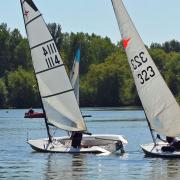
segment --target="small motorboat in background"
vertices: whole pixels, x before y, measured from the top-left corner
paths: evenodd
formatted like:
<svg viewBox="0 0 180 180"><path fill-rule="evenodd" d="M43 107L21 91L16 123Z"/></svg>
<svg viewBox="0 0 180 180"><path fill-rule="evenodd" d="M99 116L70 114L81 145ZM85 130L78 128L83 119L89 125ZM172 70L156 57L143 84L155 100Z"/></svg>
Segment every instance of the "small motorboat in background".
<svg viewBox="0 0 180 180"><path fill-rule="evenodd" d="M42 112L35 112L31 107L30 110L27 112L25 112L24 118L44 118L44 113Z"/></svg>

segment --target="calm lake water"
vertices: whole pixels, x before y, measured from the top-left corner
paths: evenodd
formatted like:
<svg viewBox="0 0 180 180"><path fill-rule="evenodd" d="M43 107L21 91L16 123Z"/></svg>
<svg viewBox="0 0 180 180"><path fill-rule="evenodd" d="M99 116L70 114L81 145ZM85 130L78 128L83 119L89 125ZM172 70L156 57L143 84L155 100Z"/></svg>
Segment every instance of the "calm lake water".
<svg viewBox="0 0 180 180"><path fill-rule="evenodd" d="M132 110L117 108L82 108L83 114L90 114L93 116L86 119L87 126L90 132L95 133L102 133L123 134L128 139L129 143L125 148L126 152L123 156L112 155L106 156L99 156L91 154L79 154L75 155L69 154L65 154L37 153L32 151L28 144L26 144L26 140L28 137L34 139L44 137L46 137L46 131L44 127L44 121L41 119L36 119L32 120L23 118L25 110L0 110L0 179L17 180L79 180L114 180L121 179L130 180L128 179L157 180L180 179L180 159L145 158L143 153L139 145L140 144L152 142L143 111L137 110ZM54 133L56 130L56 135L65 135L63 132L53 129Z"/></svg>

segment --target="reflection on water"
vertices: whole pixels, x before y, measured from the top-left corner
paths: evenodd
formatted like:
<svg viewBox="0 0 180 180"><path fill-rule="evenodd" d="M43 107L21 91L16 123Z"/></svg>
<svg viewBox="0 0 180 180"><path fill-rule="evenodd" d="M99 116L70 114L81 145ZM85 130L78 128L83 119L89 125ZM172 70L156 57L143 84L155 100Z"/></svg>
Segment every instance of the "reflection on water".
<svg viewBox="0 0 180 180"><path fill-rule="evenodd" d="M146 173L147 179L155 180L162 179L169 180L174 179L172 180L180 179L180 170L179 172L180 164L179 159L166 159L159 158L155 159L151 159L151 163L150 164L151 166L146 168L147 172Z"/></svg>
<svg viewBox="0 0 180 180"><path fill-rule="evenodd" d="M180 171L179 170L180 164L179 160L167 160L166 170L167 174L167 177L170 179L179 179L180 177Z"/></svg>
<svg viewBox="0 0 180 180"><path fill-rule="evenodd" d="M151 136L148 129L146 121L133 121L132 119L138 119L144 116L142 111L122 111L114 110L106 111L102 110L97 112L95 109L88 112L86 109L82 109L87 112L83 114L93 114L93 117L87 123L89 131L93 133L102 133L123 134L128 139L129 143L125 148L127 152L122 156L113 155L105 156L99 156L91 154L60 154L56 153L52 154L48 153L34 153L30 147L26 144L27 132L27 128L29 133L29 138L35 139L37 138L46 137L46 130L44 126L44 121L36 119L37 120L29 120L23 118L25 110L8 110L8 114L5 110L0 110L0 120L0 179L15 180L31 180L35 179L42 180L102 180L102 179L111 180L123 179L128 180L134 179L141 180L163 180L180 179L180 163L179 159L145 158L143 153L139 146L141 144L152 142ZM112 121L113 119L117 119L117 121ZM126 118L126 122L122 120ZM99 122L95 120L100 119Z"/></svg>
<svg viewBox="0 0 180 180"><path fill-rule="evenodd" d="M72 179L79 180L77 179L82 180L85 178L86 177L81 175L83 174L87 174L86 173L87 168L86 170L86 164L84 162L85 158L83 154L76 154L78 155L73 155L72 158L72 164L71 168L72 172Z"/></svg>
<svg viewBox="0 0 180 180"><path fill-rule="evenodd" d="M179 179L180 177L179 166L180 168L180 163L178 159L174 159L170 160L158 158L143 158L135 153L134 159L132 155L125 154L124 157L119 156L115 155L111 155L106 157L104 157L88 154L87 155L83 154L70 155L54 154L48 154L47 157L44 172L44 179L48 180L50 179L57 180L62 178L69 180L71 179L76 180L103 179L116 180L119 178L125 179L160 180L164 180Z"/></svg>
<svg viewBox="0 0 180 180"><path fill-rule="evenodd" d="M72 154L48 154L47 159L47 163L45 164L44 175L44 176L46 180L53 179L60 179L63 177L64 179L68 179L81 180L85 179L86 171L87 171L86 164L84 164L85 158L86 155L80 154L70 155Z"/></svg>
<svg viewBox="0 0 180 180"><path fill-rule="evenodd" d="M69 155L71 154L48 154L47 159L47 163L45 166L46 169L44 169L45 173L44 174L46 180L52 179L56 180L57 178L58 180L62 178L67 179L82 180L86 177L82 174L85 174L87 169L84 163L85 157L85 155L81 154Z"/></svg>

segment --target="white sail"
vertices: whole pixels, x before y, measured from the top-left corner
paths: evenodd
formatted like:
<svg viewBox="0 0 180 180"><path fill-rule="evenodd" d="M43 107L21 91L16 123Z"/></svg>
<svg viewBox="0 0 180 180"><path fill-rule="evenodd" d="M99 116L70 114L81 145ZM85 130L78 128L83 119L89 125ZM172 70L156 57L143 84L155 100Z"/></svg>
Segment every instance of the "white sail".
<svg viewBox="0 0 180 180"><path fill-rule="evenodd" d="M135 81L136 87L144 109L147 117L151 125L152 129L167 136L175 136L180 135L180 108L174 97L169 89L145 47L143 42L140 37L127 12L123 4L122 0L111 0L112 2L116 17L122 37L124 49L125 49L132 72Z"/></svg>
<svg viewBox="0 0 180 180"><path fill-rule="evenodd" d="M86 131L86 127L78 105L74 93L73 89L67 75L65 68L52 37L48 30L48 29L41 14L35 5L32 0L20 0L21 2L22 10L28 39L30 47L33 64L37 80L42 101L46 114L48 121L57 127L69 131Z"/></svg>
<svg viewBox="0 0 180 180"><path fill-rule="evenodd" d="M72 69L70 74L70 78L71 84L74 89L75 95L78 103L79 105L79 71L80 55L80 49L78 48L76 52L75 58L73 64Z"/></svg>

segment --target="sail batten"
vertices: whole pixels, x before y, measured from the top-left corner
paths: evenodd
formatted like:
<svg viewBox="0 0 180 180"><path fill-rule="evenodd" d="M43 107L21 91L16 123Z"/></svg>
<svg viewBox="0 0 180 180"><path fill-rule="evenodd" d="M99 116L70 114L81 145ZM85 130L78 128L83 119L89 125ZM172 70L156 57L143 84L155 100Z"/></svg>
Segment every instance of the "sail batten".
<svg viewBox="0 0 180 180"><path fill-rule="evenodd" d="M50 42L53 41L54 41L54 39L50 39L50 40L43 42L30 48L31 50L45 44Z"/></svg>
<svg viewBox="0 0 180 180"><path fill-rule="evenodd" d="M41 14L37 16L32 19L25 24L25 26L26 26L38 18L42 16Z"/></svg>
<svg viewBox="0 0 180 180"><path fill-rule="evenodd" d="M59 65L48 69L47 69L37 72L34 73L37 74L38 74L46 72L54 69L57 68L64 66L64 64Z"/></svg>
<svg viewBox="0 0 180 180"><path fill-rule="evenodd" d="M68 90L54 94L49 95L45 96L42 96L42 98L47 98L60 95L66 93L71 92L69 91L74 91L74 89L70 89Z"/></svg>
<svg viewBox="0 0 180 180"><path fill-rule="evenodd" d="M137 90L139 96L149 122L151 126L156 132L161 133L167 136L176 136L180 135L180 108L174 97L168 87L161 75L154 62L149 54L130 17L122 1L123 0L111 0L114 10L120 31L122 38L124 48L128 58L128 60L133 76Z"/></svg>
<svg viewBox="0 0 180 180"><path fill-rule="evenodd" d="M59 128L69 131L87 131L86 126L78 105L72 86L68 77L65 69L64 64L58 52L57 48L53 39L40 12L32 0L20 0L21 3L25 26L30 47L33 65L37 81L42 102L48 122Z"/></svg>

